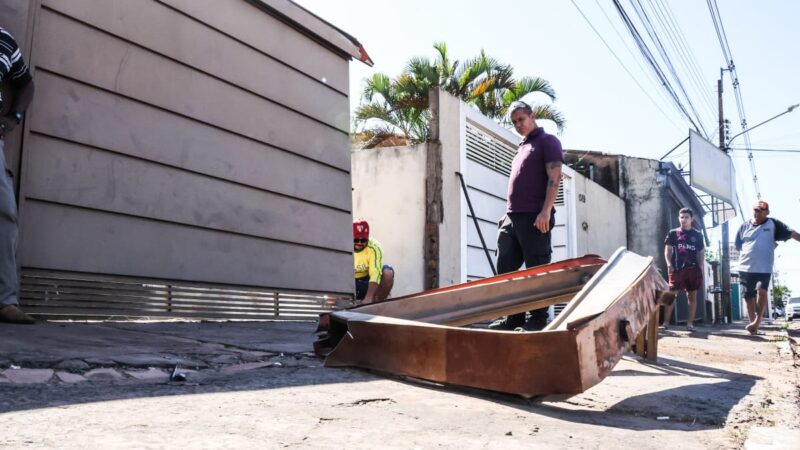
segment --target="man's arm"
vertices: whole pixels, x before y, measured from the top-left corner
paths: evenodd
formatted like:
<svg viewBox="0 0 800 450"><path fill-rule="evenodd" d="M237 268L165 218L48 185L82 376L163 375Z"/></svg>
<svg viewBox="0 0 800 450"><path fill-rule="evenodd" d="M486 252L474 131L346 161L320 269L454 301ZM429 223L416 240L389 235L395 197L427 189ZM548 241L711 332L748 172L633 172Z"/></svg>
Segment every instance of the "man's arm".
<svg viewBox="0 0 800 450"><path fill-rule="evenodd" d="M18 112L23 113L27 110L34 96L34 84L33 80L31 80L23 86L14 92L14 101L9 110L9 114L0 118L0 135L2 135L10 132L18 125L14 114Z"/></svg>
<svg viewBox="0 0 800 450"><path fill-rule="evenodd" d="M701 271L701 273L705 274L704 268L705 258L705 248L701 248L697 253L697 264Z"/></svg>
<svg viewBox="0 0 800 450"><path fill-rule="evenodd" d="M374 302L376 293L378 289L378 284L374 282L370 281L368 285L367 291L363 300L365 304Z"/></svg>
<svg viewBox="0 0 800 450"><path fill-rule="evenodd" d="M379 284L381 280L383 263L382 256L382 247L377 242L370 240L369 248L372 252L372 257L369 262L369 280L367 291L364 298L364 303L371 303L375 300L375 295L378 289Z"/></svg>
<svg viewBox="0 0 800 450"><path fill-rule="evenodd" d="M548 178L545 199L543 206L535 221L534 225L541 233L548 233L550 226L551 212L554 204L557 197L562 173L562 161L553 161L545 164L546 171Z"/></svg>
<svg viewBox="0 0 800 450"><path fill-rule="evenodd" d="M800 236L797 232L781 221L776 219L772 219L775 224L775 232L776 246L778 241L785 241L789 239L794 239L800 241Z"/></svg>
<svg viewBox="0 0 800 450"><path fill-rule="evenodd" d="M664 255L666 262L668 273L669 274L671 274L673 270L672 261L673 253L673 249L671 245L665 245L664 250Z"/></svg>
<svg viewBox="0 0 800 450"><path fill-rule="evenodd" d="M734 244L737 251L741 251L742 250L743 240L743 236L742 238L744 224L742 224L737 232L735 239L735 243Z"/></svg>

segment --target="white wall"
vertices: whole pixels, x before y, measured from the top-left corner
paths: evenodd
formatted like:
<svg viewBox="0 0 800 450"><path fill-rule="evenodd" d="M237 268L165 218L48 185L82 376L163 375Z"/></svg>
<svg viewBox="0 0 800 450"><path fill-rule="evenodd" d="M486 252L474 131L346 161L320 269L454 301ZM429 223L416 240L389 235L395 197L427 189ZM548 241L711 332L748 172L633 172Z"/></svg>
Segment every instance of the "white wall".
<svg viewBox="0 0 800 450"><path fill-rule="evenodd" d="M467 158L466 125L505 149L515 152L519 137L448 94L440 93L440 139L442 146L442 186L443 218L439 235L439 286L446 286L493 275L471 216L457 173L463 174L479 225L492 260L496 260L497 221L505 214L508 175ZM424 285L425 170L427 146L423 145L354 151L352 156L353 202L354 218L362 217L370 222L373 236L383 244L386 262L397 269L393 297L421 291ZM607 258L619 247L626 245L625 206L623 201L593 182L564 166L563 200L556 205L556 225L553 231L553 262L593 252ZM582 195L586 202L578 203L578 195ZM579 225L587 223L586 231Z"/></svg>
<svg viewBox="0 0 800 450"><path fill-rule="evenodd" d="M443 220L439 230L439 286L448 286L466 281L466 260L464 256L465 224L463 219L467 210L466 202L462 199L460 183L455 172L463 173L465 169L465 145L463 134L466 112L471 108L451 95L442 91L439 95L439 132L442 149L442 186Z"/></svg>
<svg viewBox="0 0 800 450"><path fill-rule="evenodd" d="M368 150L357 150L352 153L353 218L363 218L370 223L372 237L380 242L384 250L384 263L394 266L396 277L391 297L423 291L424 284L423 261L423 245L425 214L425 177L426 144L406 147L390 147Z"/></svg>
<svg viewBox="0 0 800 450"><path fill-rule="evenodd" d="M596 254L602 257L607 258L620 247L627 246L627 239L624 201L598 184L579 174L575 174L574 179L575 194L571 200L575 202L576 208L576 214L574 227L576 236L576 256L581 256L585 254Z"/></svg>

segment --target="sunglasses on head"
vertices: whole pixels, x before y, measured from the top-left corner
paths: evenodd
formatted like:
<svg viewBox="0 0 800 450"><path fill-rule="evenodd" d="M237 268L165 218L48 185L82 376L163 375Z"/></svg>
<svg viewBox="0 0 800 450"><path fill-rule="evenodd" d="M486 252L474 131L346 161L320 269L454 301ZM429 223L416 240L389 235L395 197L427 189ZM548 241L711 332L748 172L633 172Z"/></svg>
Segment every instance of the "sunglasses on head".
<svg viewBox="0 0 800 450"><path fill-rule="evenodd" d="M360 238L354 238L354 243L367 243L368 241L368 239L367 238L363 238L359 239Z"/></svg>

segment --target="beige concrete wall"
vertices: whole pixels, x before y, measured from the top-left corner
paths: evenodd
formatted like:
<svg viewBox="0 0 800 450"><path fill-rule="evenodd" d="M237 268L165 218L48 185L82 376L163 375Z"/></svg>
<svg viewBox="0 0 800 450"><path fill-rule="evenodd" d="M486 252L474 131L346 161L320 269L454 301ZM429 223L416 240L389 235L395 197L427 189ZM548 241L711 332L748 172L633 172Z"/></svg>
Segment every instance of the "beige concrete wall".
<svg viewBox="0 0 800 450"><path fill-rule="evenodd" d="M418 292L424 289L424 263L423 246L425 215L425 182L426 144L416 146L383 148L370 150L357 150L352 153L353 207L353 217L366 219L370 224L372 236L382 244L384 251L384 261L395 268L396 276L392 297Z"/></svg>
<svg viewBox="0 0 800 450"><path fill-rule="evenodd" d="M440 92L439 98L440 138L442 146L442 185L443 221L439 230L439 286L448 286L466 281L466 222L467 206L462 194L462 189L456 172L464 174L466 161L465 152L465 142L462 134L466 118L463 109L468 108L460 100L445 92Z"/></svg>
<svg viewBox="0 0 800 450"><path fill-rule="evenodd" d="M594 254L607 258L620 247L625 247L627 243L625 208L624 201L598 184L579 174L575 173L573 177L576 196L572 199L576 206L576 222L574 226L576 238L577 255Z"/></svg>

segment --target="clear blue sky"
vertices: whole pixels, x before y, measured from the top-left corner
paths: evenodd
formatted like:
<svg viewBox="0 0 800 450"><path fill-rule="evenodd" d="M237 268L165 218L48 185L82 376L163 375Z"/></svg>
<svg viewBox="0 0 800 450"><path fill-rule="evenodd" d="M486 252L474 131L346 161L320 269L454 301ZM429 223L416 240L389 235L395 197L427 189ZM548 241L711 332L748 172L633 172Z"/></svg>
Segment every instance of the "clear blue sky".
<svg viewBox="0 0 800 450"><path fill-rule="evenodd" d="M539 76L551 82L558 96L555 105L567 117L567 129L561 137L565 148L602 151L657 159L688 135L689 123L668 99L646 66L610 0L486 1L465 0L458 2L359 0L296 0L299 4L358 38L376 64L371 68L357 62L351 63L351 93L354 107L357 103L364 78L378 71L395 77L411 56L433 56L432 42L444 41L455 59L466 59L482 50L515 68L515 74ZM738 74L746 119L751 127L800 102L800 89L797 82L800 65L796 47L800 39L800 3L793 0L716 0ZM679 56L673 60L706 129L713 132L717 126L717 81L720 67L726 63L705 1L675 0L647 0L665 12L669 10L693 56L693 71ZM756 153L755 164L762 197L771 203L772 215L800 231L800 153ZM752 148L800 149L800 108L751 132ZM780 280L800 297L800 243L792 241L778 246L776 264ZM757 195L745 151L735 150L733 156L737 172L738 192L746 215ZM742 131L729 75L725 75L724 88L725 116L731 120L731 135ZM578 11L585 14L633 76L623 68ZM688 144L676 150L678 164L688 162ZM731 221L731 240L742 220ZM619 0L625 9L633 16L630 0ZM743 146L743 137L735 139L733 147ZM669 36L663 36L665 46L670 46ZM554 126L543 123L552 132ZM717 143L716 134L709 139Z"/></svg>

